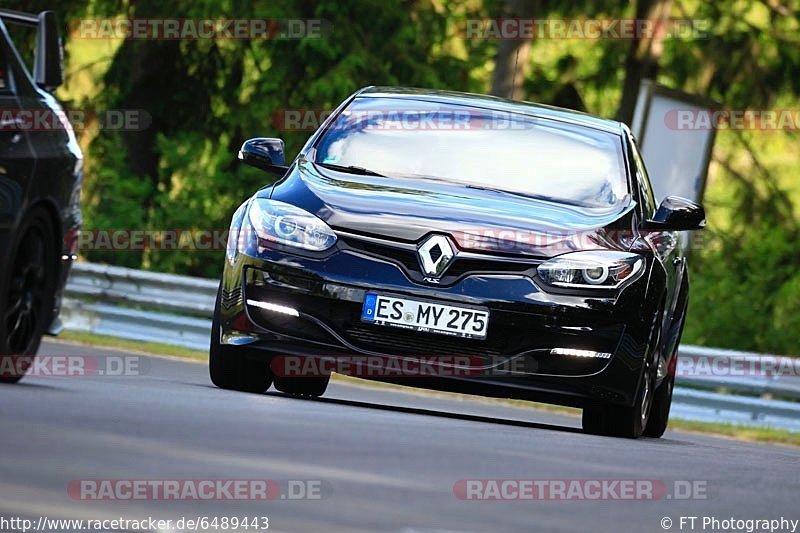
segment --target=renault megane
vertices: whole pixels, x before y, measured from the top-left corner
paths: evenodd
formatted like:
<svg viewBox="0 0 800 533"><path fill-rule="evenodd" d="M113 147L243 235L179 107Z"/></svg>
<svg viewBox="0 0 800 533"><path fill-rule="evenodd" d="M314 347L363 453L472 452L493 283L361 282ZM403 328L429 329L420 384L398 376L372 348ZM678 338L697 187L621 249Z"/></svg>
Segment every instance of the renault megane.
<svg viewBox="0 0 800 533"><path fill-rule="evenodd" d="M289 374L279 359L334 360L344 357L366 357L389 364L422 360L438 371L402 376L365 372L360 375L436 389L549 402L582 408L585 432L630 437L662 435L668 423L677 348L685 319L689 288L686 260L677 231L701 229L705 222L703 207L679 197L667 197L657 206L636 141L624 124L562 109L471 94L400 88L368 87L353 94L326 119L287 168L281 139L257 138L243 143L240 160L281 177L277 182L258 191L235 211L214 316L210 355L210 376L217 387L261 393L273 385L282 392L303 396L322 396L328 384L329 373Z"/></svg>

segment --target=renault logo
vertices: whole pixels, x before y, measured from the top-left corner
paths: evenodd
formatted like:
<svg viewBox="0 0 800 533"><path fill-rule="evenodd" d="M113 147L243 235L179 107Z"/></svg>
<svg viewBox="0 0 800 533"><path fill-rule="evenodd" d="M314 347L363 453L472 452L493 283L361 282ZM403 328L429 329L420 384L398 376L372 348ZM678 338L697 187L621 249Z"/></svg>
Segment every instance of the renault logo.
<svg viewBox="0 0 800 533"><path fill-rule="evenodd" d="M446 237L441 235L433 235L426 239L419 247L417 251L422 269L425 275L432 278L439 278L450 264L455 255L455 251Z"/></svg>

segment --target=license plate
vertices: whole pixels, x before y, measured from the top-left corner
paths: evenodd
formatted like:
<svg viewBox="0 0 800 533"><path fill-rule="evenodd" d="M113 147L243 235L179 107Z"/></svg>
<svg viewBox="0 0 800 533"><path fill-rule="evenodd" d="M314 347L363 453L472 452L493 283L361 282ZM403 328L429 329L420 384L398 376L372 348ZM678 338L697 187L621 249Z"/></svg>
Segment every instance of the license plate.
<svg viewBox="0 0 800 533"><path fill-rule="evenodd" d="M398 327L418 331L437 333L467 338L485 338L488 325L489 314L488 310L477 308L471 308L428 302L373 293L368 293L365 298L362 310L362 321L380 325Z"/></svg>

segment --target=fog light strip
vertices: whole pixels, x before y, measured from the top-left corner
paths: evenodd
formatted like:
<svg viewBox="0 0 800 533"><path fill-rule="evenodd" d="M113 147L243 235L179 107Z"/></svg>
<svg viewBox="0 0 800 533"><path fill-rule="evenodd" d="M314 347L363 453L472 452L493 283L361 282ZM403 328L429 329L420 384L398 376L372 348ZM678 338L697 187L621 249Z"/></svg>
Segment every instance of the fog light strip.
<svg viewBox="0 0 800 533"><path fill-rule="evenodd" d="M550 351L550 355L560 355L582 357L608 359L611 357L611 353L590 351L591 350L584 350L564 348L555 348Z"/></svg>
<svg viewBox="0 0 800 533"><path fill-rule="evenodd" d="M293 308L285 306L248 299L246 304L263 309L296 317L300 317L298 311Z"/></svg>

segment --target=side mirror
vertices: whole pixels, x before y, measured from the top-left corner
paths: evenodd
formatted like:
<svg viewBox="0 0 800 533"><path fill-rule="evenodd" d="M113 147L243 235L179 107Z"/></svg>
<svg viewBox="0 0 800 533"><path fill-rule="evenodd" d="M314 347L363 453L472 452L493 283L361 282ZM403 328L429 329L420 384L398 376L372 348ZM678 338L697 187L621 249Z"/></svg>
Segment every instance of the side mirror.
<svg viewBox="0 0 800 533"><path fill-rule="evenodd" d="M238 158L245 163L256 168L269 172L282 175L289 169L285 166L284 141L278 138L253 138L244 142L238 154Z"/></svg>
<svg viewBox="0 0 800 533"><path fill-rule="evenodd" d="M652 220L648 220L645 225L648 229L681 231L682 230L697 230L705 227L706 221L704 208L700 205L694 202L684 198L675 196L669 196L663 200Z"/></svg>
<svg viewBox="0 0 800 533"><path fill-rule="evenodd" d="M63 49L56 17L54 11L43 11L38 15L37 38L34 63L34 79L37 86L48 91L54 90L63 83Z"/></svg>

